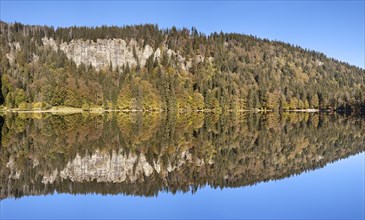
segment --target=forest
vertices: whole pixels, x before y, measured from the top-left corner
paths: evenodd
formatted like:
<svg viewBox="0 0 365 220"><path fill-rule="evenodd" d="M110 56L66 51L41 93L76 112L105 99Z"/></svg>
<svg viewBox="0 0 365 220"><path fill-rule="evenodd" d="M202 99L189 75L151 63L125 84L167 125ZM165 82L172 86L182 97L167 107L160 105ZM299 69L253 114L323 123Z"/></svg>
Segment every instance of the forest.
<svg viewBox="0 0 365 220"><path fill-rule="evenodd" d="M214 33L207 35L194 28L175 28L161 29L156 25L147 24L130 26L70 27L53 27L0 22L0 69L1 79L0 110L34 110L67 107L81 108L86 111L96 107L106 110L130 110L183 112L208 110L218 112L248 110L266 110L279 111L303 109L312 109L365 112L365 70L331 58L322 53L281 42L258 38L254 36L234 33ZM84 45L100 45L103 40L114 43L113 39L121 39L126 42L127 53L131 53L132 57L120 66L116 65L118 58L102 66L96 66L82 58L86 53ZM67 50L72 44L81 48L80 59L71 57L76 50ZM145 53L150 47L153 53ZM45 44L46 40L55 44Z"/></svg>
<svg viewBox="0 0 365 220"><path fill-rule="evenodd" d="M116 112L101 114L86 113L60 115L33 113L8 114L4 117L0 117L0 199L30 195L50 194L55 192L76 194L83 193L122 194L148 196L156 196L160 191L177 192L194 192L207 185L215 188L236 187L256 184L260 182L280 179L322 167L329 163L364 151L365 135L364 118L352 115L342 115L335 113L239 113L229 112L221 114L196 112L174 115L163 113L133 113Z"/></svg>

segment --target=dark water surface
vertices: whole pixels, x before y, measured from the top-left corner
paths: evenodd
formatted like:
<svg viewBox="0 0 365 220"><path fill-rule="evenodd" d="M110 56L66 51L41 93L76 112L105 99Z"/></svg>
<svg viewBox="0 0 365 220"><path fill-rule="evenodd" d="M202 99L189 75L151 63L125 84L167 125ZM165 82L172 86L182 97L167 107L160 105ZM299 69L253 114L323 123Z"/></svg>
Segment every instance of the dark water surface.
<svg viewBox="0 0 365 220"><path fill-rule="evenodd" d="M1 133L0 172L1 219L12 218L215 218L351 218L364 219L364 179L365 119L361 117L314 113L258 114L226 114L222 115L206 114L177 115L112 113L100 115L84 114L62 115L40 114L9 114L0 118Z"/></svg>

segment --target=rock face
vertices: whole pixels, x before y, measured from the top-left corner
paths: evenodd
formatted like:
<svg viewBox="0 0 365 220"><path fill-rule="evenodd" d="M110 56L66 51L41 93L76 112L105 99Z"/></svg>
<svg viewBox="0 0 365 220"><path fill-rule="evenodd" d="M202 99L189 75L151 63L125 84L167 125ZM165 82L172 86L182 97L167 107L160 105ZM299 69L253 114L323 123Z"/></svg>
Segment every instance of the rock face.
<svg viewBox="0 0 365 220"><path fill-rule="evenodd" d="M15 55L16 51L21 49L19 42L12 42L14 43L9 43L10 51L10 53L6 54L7 57L10 63L14 63Z"/></svg>
<svg viewBox="0 0 365 220"><path fill-rule="evenodd" d="M122 39L99 39L95 42L90 40L73 40L69 43L64 42L59 45L55 42L53 38L43 38L42 41L45 46L50 46L52 49L57 50L59 49L63 51L69 59L72 59L78 66L82 63L86 65L90 65L90 64L98 69L102 67L109 66L111 63L114 69L118 66L120 67L124 65L135 66L139 63L141 66L145 66L146 61L151 55L156 56L154 51L152 47L146 44L142 49L135 40L131 40L127 46L127 42Z"/></svg>
<svg viewBox="0 0 365 220"><path fill-rule="evenodd" d="M69 59L73 60L78 66L82 63L86 65L91 65L98 69L109 66L111 63L113 69L120 67L127 64L131 67L135 66L139 63L141 67L145 66L147 60L150 56L155 60L160 61L164 50L169 58L174 57L178 62L181 69L186 70L192 67L193 62L199 63L204 61L204 57L202 55L198 55L194 58L187 59L181 55L179 51L176 52L168 48L164 45L154 51L152 47L148 44L142 47L133 39L128 43L122 39L99 39L95 42L91 40L72 40L70 43L64 42L58 45L56 41L52 38L48 38L44 37L42 40L44 46L48 46L56 51L59 49L63 51ZM213 63L213 58L209 56L209 61Z"/></svg>

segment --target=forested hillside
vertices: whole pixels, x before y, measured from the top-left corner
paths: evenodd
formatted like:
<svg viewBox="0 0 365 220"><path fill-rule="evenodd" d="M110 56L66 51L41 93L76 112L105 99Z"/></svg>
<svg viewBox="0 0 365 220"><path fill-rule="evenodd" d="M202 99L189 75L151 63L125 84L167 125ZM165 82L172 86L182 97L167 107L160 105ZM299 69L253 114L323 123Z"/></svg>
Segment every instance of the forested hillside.
<svg viewBox="0 0 365 220"><path fill-rule="evenodd" d="M118 27L79 27L57 28L42 26L29 26L18 23L12 24L1 22L0 27L1 86L0 103L4 109L46 109L55 106L67 106L86 109L92 107L101 106L105 109L165 110L169 111L212 110L216 111L262 109L278 110L313 109L364 110L365 96L365 70L327 57L321 53L307 50L281 42L267 40L240 34L213 33L208 36L198 32L195 28L187 29L159 29L157 25L142 25Z"/></svg>

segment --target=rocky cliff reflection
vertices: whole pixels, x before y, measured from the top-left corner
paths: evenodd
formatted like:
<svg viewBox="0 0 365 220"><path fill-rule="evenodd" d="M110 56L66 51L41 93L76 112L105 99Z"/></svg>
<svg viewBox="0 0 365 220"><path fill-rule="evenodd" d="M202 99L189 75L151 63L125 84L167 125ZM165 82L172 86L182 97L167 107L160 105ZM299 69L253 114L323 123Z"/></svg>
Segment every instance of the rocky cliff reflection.
<svg viewBox="0 0 365 220"><path fill-rule="evenodd" d="M149 196L157 195L161 191L168 191L173 193L177 191L196 191L199 187L207 185L214 187L235 187L255 184L259 182L283 178L321 167L330 162L364 151L365 135L364 118L323 114L313 114L297 113L278 115L273 114L227 115L203 114L168 116L161 114L141 114L109 113L101 115L84 114L62 115L40 114L9 114L0 119L2 127L0 156L1 176L0 188L1 198L18 197L29 195L50 194L56 191L76 194L80 193L125 194Z"/></svg>

